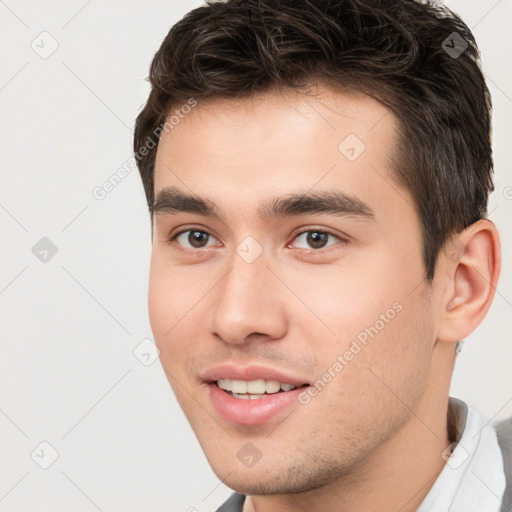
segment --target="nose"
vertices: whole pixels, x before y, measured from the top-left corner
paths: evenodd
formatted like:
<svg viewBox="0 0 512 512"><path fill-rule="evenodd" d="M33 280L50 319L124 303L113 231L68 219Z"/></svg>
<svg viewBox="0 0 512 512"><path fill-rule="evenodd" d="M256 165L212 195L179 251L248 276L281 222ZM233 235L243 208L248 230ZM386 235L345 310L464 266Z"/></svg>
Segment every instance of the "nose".
<svg viewBox="0 0 512 512"><path fill-rule="evenodd" d="M228 272L215 289L213 314L211 320L211 329L213 333L227 343L241 345L255 338L280 339L286 334L287 322L284 299L286 301L285 287L268 267L269 263L264 252L255 261L249 263L235 253L230 260Z"/></svg>

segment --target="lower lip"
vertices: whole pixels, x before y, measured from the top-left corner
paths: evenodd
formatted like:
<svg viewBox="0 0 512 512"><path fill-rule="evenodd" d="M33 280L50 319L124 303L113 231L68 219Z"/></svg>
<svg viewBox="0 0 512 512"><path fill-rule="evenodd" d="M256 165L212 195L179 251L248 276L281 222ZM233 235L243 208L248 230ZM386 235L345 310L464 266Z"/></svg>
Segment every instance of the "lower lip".
<svg viewBox="0 0 512 512"><path fill-rule="evenodd" d="M213 404L223 418L233 423L245 425L257 425L267 423L280 413L294 404L298 401L298 396L306 388L299 388L289 391L266 395L258 399L242 399L236 398L228 394L219 388L215 383L208 384L210 398Z"/></svg>

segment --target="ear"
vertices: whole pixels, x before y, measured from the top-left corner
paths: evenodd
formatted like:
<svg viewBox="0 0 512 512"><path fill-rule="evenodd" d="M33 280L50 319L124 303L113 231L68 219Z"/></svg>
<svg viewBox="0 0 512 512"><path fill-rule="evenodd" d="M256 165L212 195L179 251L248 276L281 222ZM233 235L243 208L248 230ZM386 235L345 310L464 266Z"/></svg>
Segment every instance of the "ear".
<svg viewBox="0 0 512 512"><path fill-rule="evenodd" d="M457 342L465 338L475 330L485 317L493 301L501 269L501 253L499 233L494 224L488 220L480 220L452 238L448 243L445 251L440 253L440 258L445 259L439 267L445 269L446 283L446 289L441 303L442 309L437 340L447 342Z"/></svg>

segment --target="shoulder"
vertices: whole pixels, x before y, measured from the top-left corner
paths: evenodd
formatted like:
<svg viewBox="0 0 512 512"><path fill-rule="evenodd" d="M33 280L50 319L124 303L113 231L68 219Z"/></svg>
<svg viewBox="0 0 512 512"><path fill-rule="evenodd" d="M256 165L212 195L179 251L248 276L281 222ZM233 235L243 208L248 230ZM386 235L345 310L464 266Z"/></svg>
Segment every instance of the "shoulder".
<svg viewBox="0 0 512 512"><path fill-rule="evenodd" d="M497 435L498 443L503 454L504 461L505 465L505 470L507 470L507 463L509 466L509 471L512 463L512 416L502 420L495 421L493 425Z"/></svg>
<svg viewBox="0 0 512 512"><path fill-rule="evenodd" d="M218 508L216 512L243 512L243 507L245 500L245 495L234 493L229 497L227 501Z"/></svg>
<svg viewBox="0 0 512 512"><path fill-rule="evenodd" d="M503 463L506 482L506 490L503 499L504 508L501 510L512 510L512 416L503 420L496 421L493 425L497 436L498 442L503 458Z"/></svg>

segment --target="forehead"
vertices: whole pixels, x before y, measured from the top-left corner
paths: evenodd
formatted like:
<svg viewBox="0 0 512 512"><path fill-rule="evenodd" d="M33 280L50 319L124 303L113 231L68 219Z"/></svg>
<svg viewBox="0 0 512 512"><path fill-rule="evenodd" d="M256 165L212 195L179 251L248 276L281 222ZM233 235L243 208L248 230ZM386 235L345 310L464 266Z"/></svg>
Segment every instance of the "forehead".
<svg viewBox="0 0 512 512"><path fill-rule="evenodd" d="M238 101L218 99L204 101L180 117L179 122L161 136L155 163L155 196L164 188L173 187L210 199L216 204L231 206L241 215L247 213L247 205L254 205L254 215L261 212L262 198L278 197L296 192L336 190L371 205L383 200L392 200L399 187L393 180L391 170L391 156L395 146L397 122L393 113L376 100L358 92L334 92L328 89L319 89L314 97L306 94L269 92ZM406 191L402 190L397 193L412 203Z"/></svg>

